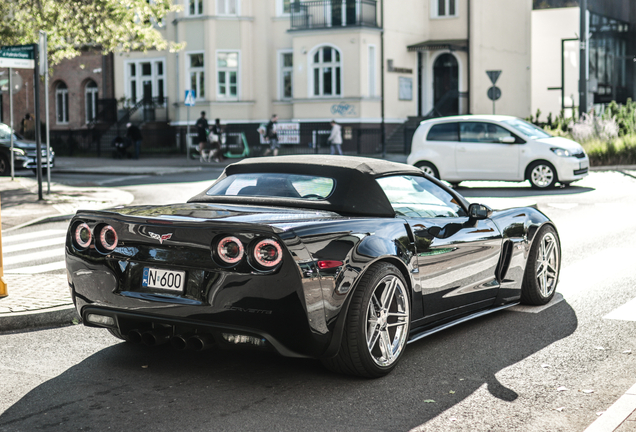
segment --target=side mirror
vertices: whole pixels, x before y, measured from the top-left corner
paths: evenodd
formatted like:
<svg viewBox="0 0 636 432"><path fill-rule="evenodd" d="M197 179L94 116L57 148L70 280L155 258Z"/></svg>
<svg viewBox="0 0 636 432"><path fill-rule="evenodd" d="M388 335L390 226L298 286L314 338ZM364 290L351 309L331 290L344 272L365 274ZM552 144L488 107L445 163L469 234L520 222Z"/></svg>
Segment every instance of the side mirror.
<svg viewBox="0 0 636 432"><path fill-rule="evenodd" d="M492 215L493 211L490 207L482 204L472 203L469 207L468 212L471 219L481 220L489 218Z"/></svg>
<svg viewBox="0 0 636 432"><path fill-rule="evenodd" d="M499 139L501 143L512 144L513 144L517 141L516 140L513 136L507 136Z"/></svg>

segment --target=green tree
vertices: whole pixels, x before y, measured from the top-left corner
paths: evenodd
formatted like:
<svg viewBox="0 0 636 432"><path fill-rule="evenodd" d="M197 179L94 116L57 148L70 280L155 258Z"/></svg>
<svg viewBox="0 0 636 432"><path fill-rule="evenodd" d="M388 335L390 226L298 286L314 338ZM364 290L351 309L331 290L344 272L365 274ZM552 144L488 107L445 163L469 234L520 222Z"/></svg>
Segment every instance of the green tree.
<svg viewBox="0 0 636 432"><path fill-rule="evenodd" d="M177 10L178 6L174 5L172 0L0 0L0 45L15 45L37 43L39 31L46 31L48 36L49 62L54 64L65 58L71 58L80 54L80 50L89 47L94 47L106 52L125 52L133 50L164 49L178 49L178 46L163 39L159 27L169 12Z"/></svg>

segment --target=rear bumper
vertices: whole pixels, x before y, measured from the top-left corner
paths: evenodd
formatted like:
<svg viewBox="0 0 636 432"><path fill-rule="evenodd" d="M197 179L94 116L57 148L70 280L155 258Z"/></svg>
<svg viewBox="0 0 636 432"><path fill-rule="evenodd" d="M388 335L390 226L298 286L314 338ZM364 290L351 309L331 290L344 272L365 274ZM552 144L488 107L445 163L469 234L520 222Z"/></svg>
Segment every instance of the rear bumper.
<svg viewBox="0 0 636 432"><path fill-rule="evenodd" d="M317 334L313 329L304 299L304 285L294 273L296 265L283 266L278 273L258 275L238 274L210 269L183 268L187 273L187 286L183 295L140 290L140 274L146 264L128 262L124 269L121 261L105 263L87 262L75 256L67 254L66 260L71 294L77 310L86 325L94 327L116 328L124 337L131 331L146 331L158 327L172 335L194 334L211 336L219 347L238 346L229 342L222 334L256 337L265 341L261 346L240 345L244 347L273 350L284 356L293 357L319 358L327 350L332 336L331 332ZM86 317L91 313L113 317L114 324L91 323Z"/></svg>

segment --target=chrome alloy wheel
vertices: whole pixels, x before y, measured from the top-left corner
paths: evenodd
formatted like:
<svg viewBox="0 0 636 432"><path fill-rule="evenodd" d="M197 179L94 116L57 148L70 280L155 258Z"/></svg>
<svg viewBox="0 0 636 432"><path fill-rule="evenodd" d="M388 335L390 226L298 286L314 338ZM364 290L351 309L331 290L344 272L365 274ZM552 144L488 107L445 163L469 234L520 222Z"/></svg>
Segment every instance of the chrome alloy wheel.
<svg viewBox="0 0 636 432"><path fill-rule="evenodd" d="M530 175L531 177L531 182L536 186L540 188L545 188L551 185L553 181L554 177L554 173L551 167L547 165L543 164L539 164L533 168Z"/></svg>
<svg viewBox="0 0 636 432"><path fill-rule="evenodd" d="M555 236L549 232L541 239L540 247L537 255L536 268L536 276L541 296L545 298L551 296L555 289L558 281L559 257L557 242Z"/></svg>
<svg viewBox="0 0 636 432"><path fill-rule="evenodd" d="M435 172L431 167L427 165L424 165L419 168L424 172L424 173L432 177L436 177L436 173Z"/></svg>
<svg viewBox="0 0 636 432"><path fill-rule="evenodd" d="M366 317L366 339L367 347L372 358L377 365L384 367L388 366L395 362L406 345L410 315L410 310L408 294L404 284L396 275L387 275L376 285L370 299Z"/></svg>

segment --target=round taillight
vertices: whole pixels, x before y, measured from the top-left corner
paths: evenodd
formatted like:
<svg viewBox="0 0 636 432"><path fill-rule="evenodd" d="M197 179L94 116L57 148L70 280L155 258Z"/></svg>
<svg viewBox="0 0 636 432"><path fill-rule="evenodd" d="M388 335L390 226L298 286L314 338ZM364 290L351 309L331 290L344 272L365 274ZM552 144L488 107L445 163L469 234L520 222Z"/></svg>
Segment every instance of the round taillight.
<svg viewBox="0 0 636 432"><path fill-rule="evenodd" d="M228 264L235 264L239 262L243 258L244 254L244 249L243 245L239 239L232 236L222 238L218 243L216 249L218 257L225 263Z"/></svg>
<svg viewBox="0 0 636 432"><path fill-rule="evenodd" d="M101 228L99 232L99 242L102 249L107 252L113 251L117 247L118 241L118 237L116 232L114 228L110 225L106 225Z"/></svg>
<svg viewBox="0 0 636 432"><path fill-rule="evenodd" d="M282 259L282 250L279 244L275 240L269 239L265 239L258 241L254 247L253 255L256 262L261 266L265 268L271 268L279 264Z"/></svg>
<svg viewBox="0 0 636 432"><path fill-rule="evenodd" d="M74 234L74 238L76 245L80 248L85 249L89 247L91 243L92 239L92 233L89 226L85 223L81 223L76 226Z"/></svg>

